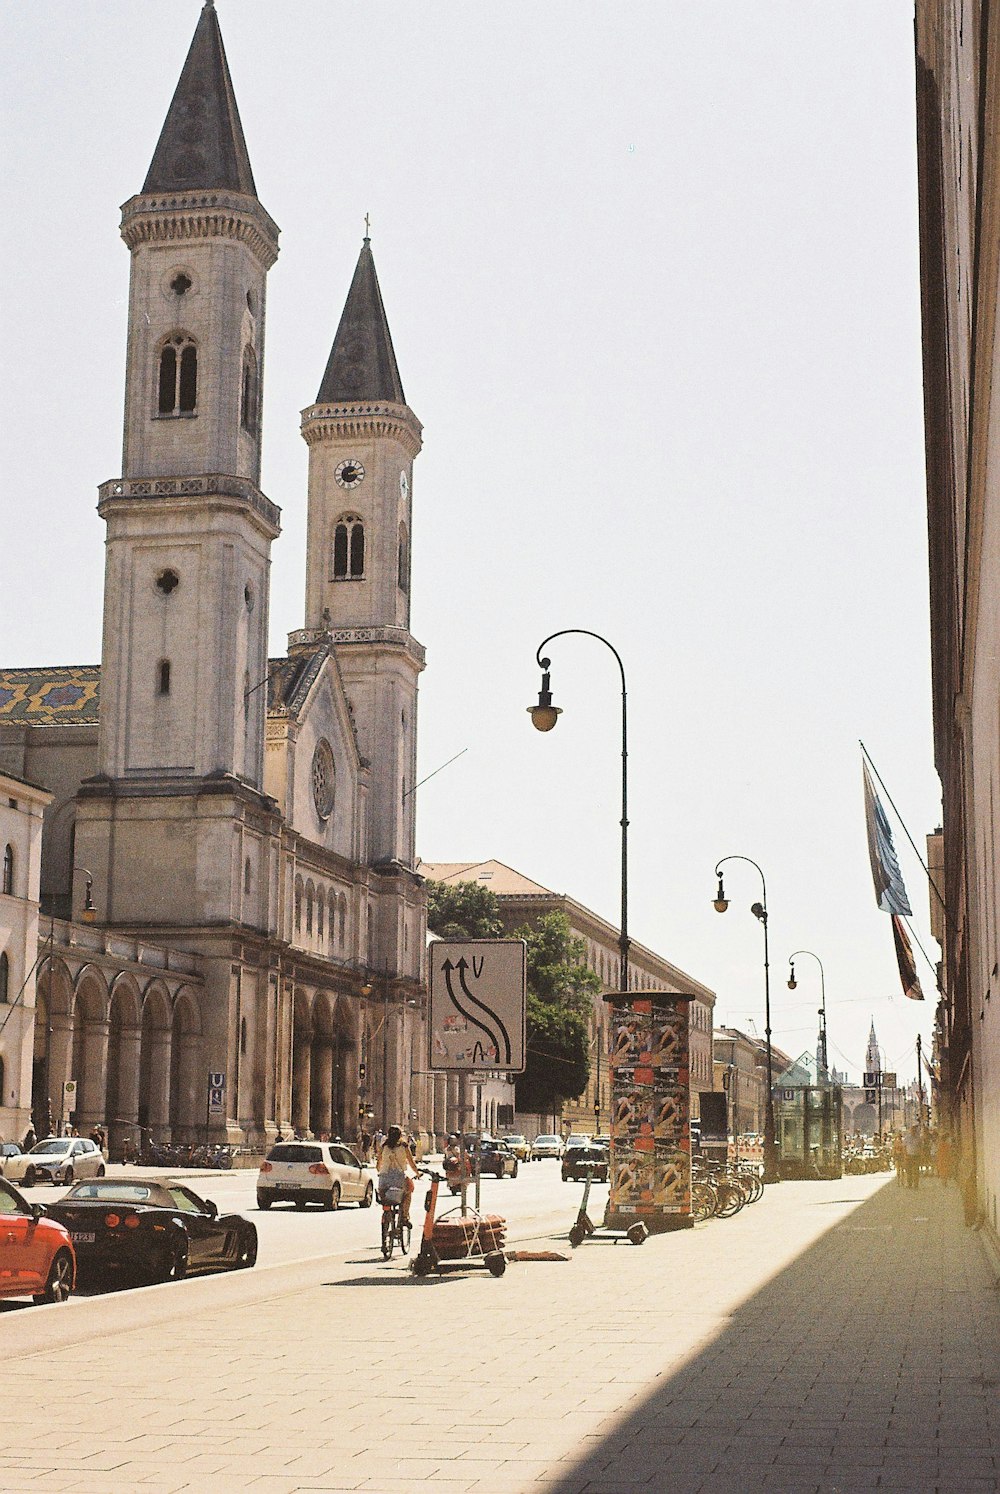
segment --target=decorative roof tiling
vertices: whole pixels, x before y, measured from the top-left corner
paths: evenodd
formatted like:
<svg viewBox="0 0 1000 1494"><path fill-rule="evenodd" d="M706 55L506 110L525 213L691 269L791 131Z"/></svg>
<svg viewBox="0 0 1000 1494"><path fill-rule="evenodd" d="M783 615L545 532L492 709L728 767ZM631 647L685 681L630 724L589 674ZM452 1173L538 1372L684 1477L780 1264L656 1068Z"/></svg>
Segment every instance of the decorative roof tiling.
<svg viewBox="0 0 1000 1494"><path fill-rule="evenodd" d="M268 659L267 709L269 714L285 714L295 716L301 708L328 655L328 650L324 645L312 651L297 652L289 657Z"/></svg>
<svg viewBox="0 0 1000 1494"><path fill-rule="evenodd" d="M0 670L0 724L23 723L33 725L96 725L98 721L100 668L99 665Z"/></svg>

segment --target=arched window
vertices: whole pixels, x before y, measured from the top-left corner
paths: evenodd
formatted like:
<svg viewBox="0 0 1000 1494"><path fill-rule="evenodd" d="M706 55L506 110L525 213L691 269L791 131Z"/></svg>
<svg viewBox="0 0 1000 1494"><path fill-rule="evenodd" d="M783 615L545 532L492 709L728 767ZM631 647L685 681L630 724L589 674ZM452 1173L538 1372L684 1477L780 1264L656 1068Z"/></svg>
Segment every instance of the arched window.
<svg viewBox="0 0 1000 1494"><path fill-rule="evenodd" d="M338 940L340 948L344 950L346 939L346 917L347 909L346 896L342 893L339 898L339 915Z"/></svg>
<svg viewBox="0 0 1000 1494"><path fill-rule="evenodd" d="M241 426L251 434L256 433L258 424L258 391L257 362L253 348L248 345L244 351L241 406Z"/></svg>
<svg viewBox="0 0 1000 1494"><path fill-rule="evenodd" d="M0 954L0 1004L8 1002L9 996L9 961L6 952ZM2 1091L0 1091L0 1099L2 1099Z"/></svg>
<svg viewBox="0 0 1000 1494"><path fill-rule="evenodd" d="M197 401L197 347L187 334L174 334L160 347L158 377L158 412L162 415L188 414L195 412Z"/></svg>
<svg viewBox="0 0 1000 1494"><path fill-rule="evenodd" d="M408 592L409 580L409 557L407 529L405 523L400 523L399 527L398 548L398 588L404 592Z"/></svg>
<svg viewBox="0 0 1000 1494"><path fill-rule="evenodd" d="M334 537L333 580L360 579L364 576L365 550L364 525L358 515L346 515L336 523Z"/></svg>
<svg viewBox="0 0 1000 1494"><path fill-rule="evenodd" d="M3 859L2 882L2 890L4 894L13 895L14 887L14 851L12 845L7 844Z"/></svg>
<svg viewBox="0 0 1000 1494"><path fill-rule="evenodd" d="M313 930L314 892L312 883L307 883L306 894L306 932L307 936L312 936Z"/></svg>
<svg viewBox="0 0 1000 1494"><path fill-rule="evenodd" d="M297 935L301 935L302 923L302 900L303 888L301 878L296 878L294 890L294 928Z"/></svg>
<svg viewBox="0 0 1000 1494"><path fill-rule="evenodd" d="M331 890L329 897L329 920L328 924L330 947L333 948L336 935L336 928L337 908L338 906L336 893Z"/></svg>
<svg viewBox="0 0 1000 1494"><path fill-rule="evenodd" d="M317 893L316 910L316 930L318 942L322 945L324 938L325 900L321 890Z"/></svg>

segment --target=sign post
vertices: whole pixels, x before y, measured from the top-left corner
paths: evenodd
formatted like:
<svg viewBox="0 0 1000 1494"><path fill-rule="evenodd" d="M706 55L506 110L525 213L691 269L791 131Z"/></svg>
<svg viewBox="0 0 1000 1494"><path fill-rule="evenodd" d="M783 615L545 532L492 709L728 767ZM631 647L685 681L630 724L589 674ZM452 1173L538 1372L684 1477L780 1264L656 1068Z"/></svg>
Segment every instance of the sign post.
<svg viewBox="0 0 1000 1494"><path fill-rule="evenodd" d="M74 1078L64 1082L62 1086L62 1101L60 1119L60 1132L64 1134L64 1128L70 1117L76 1110L77 1096L77 1082Z"/></svg>
<svg viewBox="0 0 1000 1494"><path fill-rule="evenodd" d="M469 1074L488 1075L495 1072L522 1073L525 1067L526 947L524 940L472 940L434 940L429 947L430 976L429 1069L457 1074L459 1087L459 1125L462 1176L461 1209L464 1218L467 1205L465 1142L469 1107L468 1084Z"/></svg>
<svg viewBox="0 0 1000 1494"><path fill-rule="evenodd" d="M206 1104L206 1143L213 1118L225 1117L225 1098L226 1076L225 1071L209 1071L208 1076Z"/></svg>

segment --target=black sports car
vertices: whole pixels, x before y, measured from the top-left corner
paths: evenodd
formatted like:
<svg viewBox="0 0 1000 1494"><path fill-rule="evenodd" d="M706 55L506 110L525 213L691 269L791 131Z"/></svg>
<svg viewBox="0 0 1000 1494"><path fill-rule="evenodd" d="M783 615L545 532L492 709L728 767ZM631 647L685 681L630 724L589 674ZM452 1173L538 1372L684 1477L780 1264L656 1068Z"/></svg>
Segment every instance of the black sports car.
<svg viewBox="0 0 1000 1494"><path fill-rule="evenodd" d="M79 1277L92 1279L116 1272L135 1274L149 1281L179 1280L190 1272L252 1267L257 1256L257 1233L254 1225L237 1214L219 1214L215 1203L201 1198L185 1185L171 1180L106 1178L80 1181L59 1201L49 1206L47 1212L70 1232L76 1254Z"/></svg>

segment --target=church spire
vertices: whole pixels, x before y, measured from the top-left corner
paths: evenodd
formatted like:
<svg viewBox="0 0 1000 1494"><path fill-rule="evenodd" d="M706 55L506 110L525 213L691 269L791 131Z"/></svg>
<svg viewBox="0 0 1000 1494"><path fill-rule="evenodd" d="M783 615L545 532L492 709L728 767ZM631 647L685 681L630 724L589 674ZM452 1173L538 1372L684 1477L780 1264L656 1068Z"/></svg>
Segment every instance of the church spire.
<svg viewBox="0 0 1000 1494"><path fill-rule="evenodd" d="M328 403L376 400L406 404L367 232L318 394L316 403Z"/></svg>
<svg viewBox="0 0 1000 1494"><path fill-rule="evenodd" d="M142 189L146 193L224 189L255 197L256 191L217 16L212 0L206 0Z"/></svg>
<svg viewBox="0 0 1000 1494"><path fill-rule="evenodd" d="M865 1071L871 1073L878 1073L882 1068L881 1057L874 1026L874 1021L872 1017L865 1061Z"/></svg>

